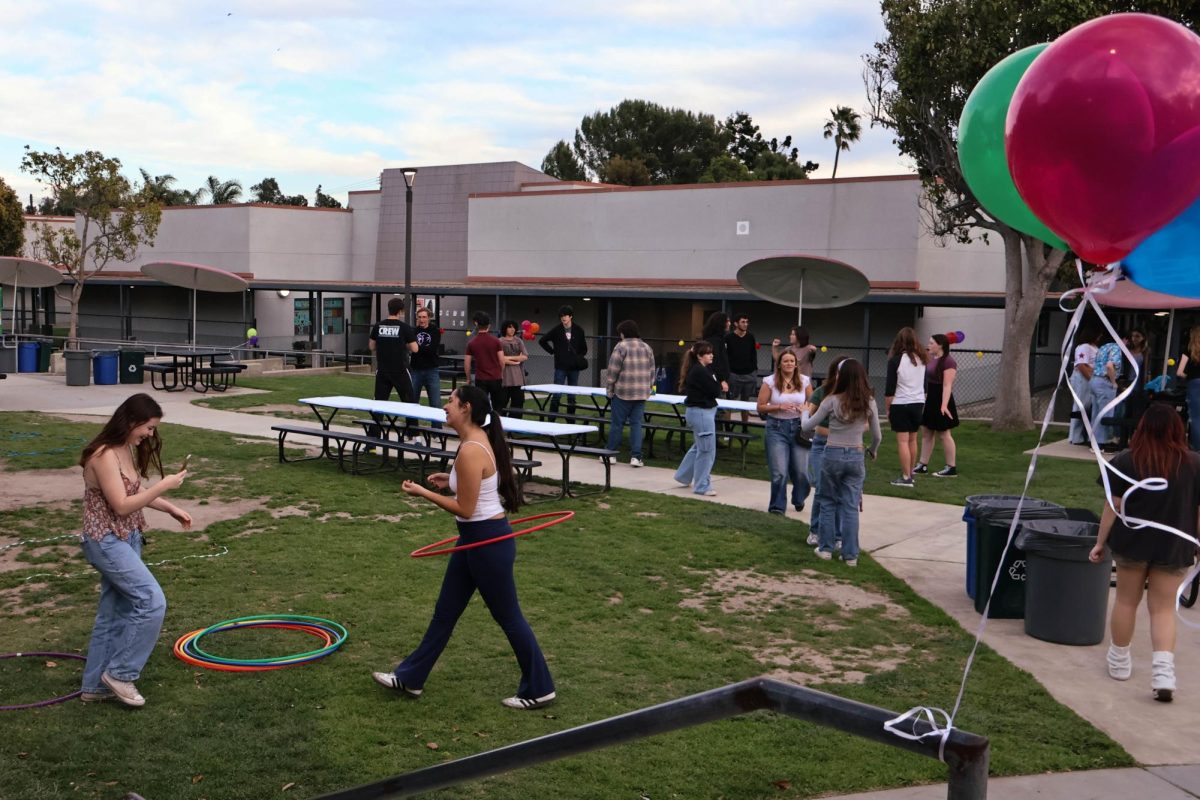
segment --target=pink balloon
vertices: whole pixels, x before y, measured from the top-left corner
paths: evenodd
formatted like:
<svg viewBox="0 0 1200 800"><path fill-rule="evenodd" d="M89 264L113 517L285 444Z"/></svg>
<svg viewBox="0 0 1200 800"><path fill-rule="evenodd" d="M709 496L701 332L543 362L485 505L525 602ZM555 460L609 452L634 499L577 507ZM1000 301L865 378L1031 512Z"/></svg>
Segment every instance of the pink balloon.
<svg viewBox="0 0 1200 800"><path fill-rule="evenodd" d="M1087 261L1106 264L1119 260L1200 197L1200 37L1173 21L1147 14L1127 13L1107 16L1079 25L1056 40L1033 62L1016 88L1006 121L1005 148L1015 187L1033 213Z"/></svg>

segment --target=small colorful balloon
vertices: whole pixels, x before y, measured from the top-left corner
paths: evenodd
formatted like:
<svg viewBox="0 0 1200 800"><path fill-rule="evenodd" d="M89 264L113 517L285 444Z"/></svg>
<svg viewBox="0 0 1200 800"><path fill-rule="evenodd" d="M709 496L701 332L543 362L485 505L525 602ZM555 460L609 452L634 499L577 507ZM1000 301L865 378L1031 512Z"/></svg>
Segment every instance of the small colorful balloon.
<svg viewBox="0 0 1200 800"><path fill-rule="evenodd" d="M531 321L527 319L520 323L522 330L526 330L530 329L531 325Z"/></svg>
<svg viewBox="0 0 1200 800"><path fill-rule="evenodd" d="M254 335L249 337L248 342L252 347L258 347L258 335Z"/></svg>
<svg viewBox="0 0 1200 800"><path fill-rule="evenodd" d="M677 344L681 347L685 346L685 343L683 339L680 339Z"/></svg>
<svg viewBox="0 0 1200 800"><path fill-rule="evenodd" d="M527 330L522 333L523 340L530 341L534 340L534 336L533 331Z"/></svg>
<svg viewBox="0 0 1200 800"><path fill-rule="evenodd" d="M1175 366L1177 362L1174 358L1168 358L1168 366Z"/></svg>
<svg viewBox="0 0 1200 800"><path fill-rule="evenodd" d="M965 339L965 333L960 330L955 332L958 343L962 343Z"/></svg>
<svg viewBox="0 0 1200 800"><path fill-rule="evenodd" d="M984 355L982 351L976 351L975 355L976 355L977 359L983 360L982 359Z"/></svg>
<svg viewBox="0 0 1200 800"><path fill-rule="evenodd" d="M530 331L536 335L540 330L540 324L536 322L532 322L530 325Z"/></svg>
<svg viewBox="0 0 1200 800"><path fill-rule="evenodd" d="M828 350L827 346L822 345L819 350L823 353L826 353Z"/></svg>
<svg viewBox="0 0 1200 800"><path fill-rule="evenodd" d="M247 330L246 335L248 339L257 336L258 332L256 328L252 327Z"/></svg>

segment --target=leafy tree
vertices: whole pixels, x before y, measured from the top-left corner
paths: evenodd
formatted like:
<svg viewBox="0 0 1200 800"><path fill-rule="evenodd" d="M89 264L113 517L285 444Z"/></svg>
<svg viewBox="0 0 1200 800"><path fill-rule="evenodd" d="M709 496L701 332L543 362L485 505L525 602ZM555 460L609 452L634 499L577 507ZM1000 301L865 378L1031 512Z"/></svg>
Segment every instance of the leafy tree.
<svg viewBox="0 0 1200 800"><path fill-rule="evenodd" d="M289 196L282 193L275 178L269 176L259 183L251 186L251 192L253 193L252 202L280 205L301 206L308 206L308 199L302 195L295 195Z"/></svg>
<svg viewBox="0 0 1200 800"><path fill-rule="evenodd" d="M18 194L0 177L0 256L20 256L25 242L25 233L24 212Z"/></svg>
<svg viewBox="0 0 1200 800"><path fill-rule="evenodd" d="M831 177L836 178L836 173L840 152L850 150L850 144L859 140L861 133L860 115L847 106L839 106L835 109L831 109L831 119L825 123L823 134L825 139L833 138L835 145L835 160Z"/></svg>
<svg viewBox="0 0 1200 800"><path fill-rule="evenodd" d="M201 202L207 197L211 205L225 205L235 203L242 197L243 187L240 181L233 179L226 181L221 181L214 175L210 175L203 186L195 192L197 202Z"/></svg>
<svg viewBox="0 0 1200 800"><path fill-rule="evenodd" d="M792 147L792 138L789 134L781 141L776 138L765 140L758 127L747 112L737 112L728 117L721 125L729 140L727 153L745 166L745 172L734 170L720 158L714 160L700 182L708 182L710 178L717 182L728 180L790 180L807 178L808 174L818 168L818 164L808 161L803 164L798 162L798 148ZM714 178L718 174L744 176L740 177Z"/></svg>
<svg viewBox="0 0 1200 800"><path fill-rule="evenodd" d="M342 203L331 196L322 192L322 186L318 185L315 192L315 207L326 208L343 208Z"/></svg>
<svg viewBox="0 0 1200 800"><path fill-rule="evenodd" d="M641 161L651 184L695 183L714 158L724 152L727 142L725 133L712 115L695 113L680 109L671 109L644 100L625 100L610 110L585 116L575 133L574 144L575 155L589 173L608 182L616 182L617 178L642 179L641 169L629 165ZM623 161L609 165L618 155Z"/></svg>
<svg viewBox="0 0 1200 800"><path fill-rule="evenodd" d="M599 174L600 180L605 183L630 186L643 186L651 184L651 174L644 160L637 157L626 158L619 155L615 155L603 165Z"/></svg>
<svg viewBox="0 0 1200 800"><path fill-rule="evenodd" d="M541 171L550 176L566 181L587 181L586 171L583 165L575 155L570 146L565 140L561 140L552 147L543 160L541 166Z"/></svg>
<svg viewBox="0 0 1200 800"><path fill-rule="evenodd" d="M702 183L724 183L753 181L755 178L749 167L740 159L730 154L722 154L713 159L698 181Z"/></svg>
<svg viewBox="0 0 1200 800"><path fill-rule="evenodd" d="M1195 27L1198 9L1195 0L1168 0L1135 3L1094 0L883 0L882 7L887 35L864 60L871 120L892 130L899 150L915 160L923 186L927 223L932 234L965 242L990 232L1001 238L1005 251L1006 289L1004 340L993 425L998 430L1023 430L1032 427L1028 367L1032 337L1050 284L1067 254L991 218L976 200L962 176L957 157L957 123L968 95L985 72L1007 55L1030 45L1052 41L1075 25L1110 12L1138 10L1162 15Z"/></svg>
<svg viewBox="0 0 1200 800"><path fill-rule="evenodd" d="M120 172L121 162L93 150L71 155L57 148L52 152L31 150L27 145L20 168L48 187L56 203L62 198L73 198L76 226L56 229L44 223L35 224L34 250L39 256L61 267L72 281L65 298L70 305L69 348L77 345L78 313L85 282L113 261L128 262L134 258L140 245L153 245L161 218L161 207L145 184L136 190Z"/></svg>
<svg viewBox="0 0 1200 800"><path fill-rule="evenodd" d="M38 204L37 213L44 216L73 216L75 212L76 200L69 190L59 197L42 197Z"/></svg>
<svg viewBox="0 0 1200 800"><path fill-rule="evenodd" d="M190 191L176 188L177 179L172 175L168 174L156 176L152 176L143 168L140 169L146 194L156 202L163 206L195 205L197 199L195 194Z"/></svg>

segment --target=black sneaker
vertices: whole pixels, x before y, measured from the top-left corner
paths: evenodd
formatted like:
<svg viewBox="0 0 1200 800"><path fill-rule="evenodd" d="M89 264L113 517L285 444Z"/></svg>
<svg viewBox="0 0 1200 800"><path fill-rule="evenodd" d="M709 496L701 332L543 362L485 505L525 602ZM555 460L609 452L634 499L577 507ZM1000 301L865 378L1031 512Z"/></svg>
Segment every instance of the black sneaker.
<svg viewBox="0 0 1200 800"><path fill-rule="evenodd" d="M953 478L958 476L958 474L955 466L947 466L933 474L934 477L947 478Z"/></svg>
<svg viewBox="0 0 1200 800"><path fill-rule="evenodd" d="M890 485L894 486L911 488L915 486L915 480L911 477L906 478L904 477L899 477L890 482Z"/></svg>
<svg viewBox="0 0 1200 800"><path fill-rule="evenodd" d="M915 465L912 471L913 474L927 474L929 471L927 465L923 463L919 463Z"/></svg>

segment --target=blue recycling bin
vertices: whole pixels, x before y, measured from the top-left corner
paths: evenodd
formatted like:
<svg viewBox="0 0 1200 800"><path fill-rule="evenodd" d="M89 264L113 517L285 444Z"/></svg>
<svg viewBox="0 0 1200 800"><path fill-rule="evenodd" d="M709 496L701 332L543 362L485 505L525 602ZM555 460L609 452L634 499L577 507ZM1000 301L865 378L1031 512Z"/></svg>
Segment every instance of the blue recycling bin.
<svg viewBox="0 0 1200 800"><path fill-rule="evenodd" d="M38 371L39 355L39 344L36 342L21 342L18 347L18 367L17 371L21 373L32 373Z"/></svg>
<svg viewBox="0 0 1200 800"><path fill-rule="evenodd" d="M118 361L118 351L93 351L93 382L98 385L113 385L118 383L119 376Z"/></svg>

